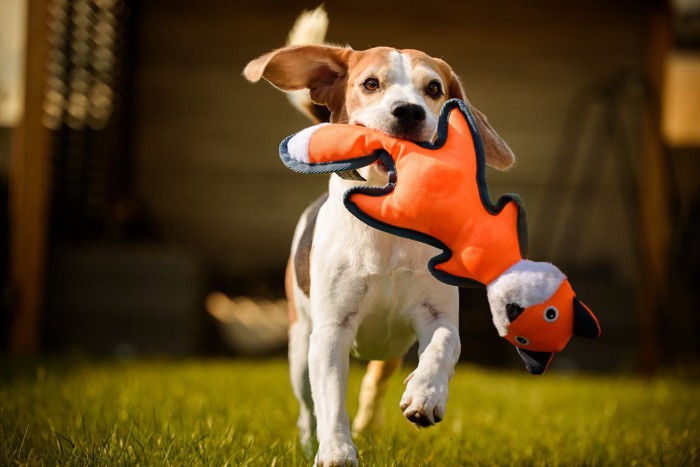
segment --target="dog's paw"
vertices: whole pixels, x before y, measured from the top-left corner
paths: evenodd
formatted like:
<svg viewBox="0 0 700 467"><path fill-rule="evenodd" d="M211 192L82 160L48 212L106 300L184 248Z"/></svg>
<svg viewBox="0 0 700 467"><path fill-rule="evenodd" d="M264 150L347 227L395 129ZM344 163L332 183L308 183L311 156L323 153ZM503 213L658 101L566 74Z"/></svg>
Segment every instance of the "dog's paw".
<svg viewBox="0 0 700 467"><path fill-rule="evenodd" d="M414 424L420 427L428 427L440 422L444 417L446 409L447 395L447 381L428 380L424 379L417 375L412 374L406 379L407 387L403 395L400 403L400 407L405 417Z"/></svg>
<svg viewBox="0 0 700 467"><path fill-rule="evenodd" d="M327 446L321 445L318 452L314 465L320 467L354 467L358 465L356 448L351 444L343 444L335 446Z"/></svg>
<svg viewBox="0 0 700 467"><path fill-rule="evenodd" d="M300 444L306 458L311 460L317 451L318 444L316 440L315 425L315 419L310 409L303 405L300 409L300 413L297 422L297 426Z"/></svg>
<svg viewBox="0 0 700 467"><path fill-rule="evenodd" d="M313 456L316 451L317 445L315 437L305 433L300 433L299 439L302 450L307 460L312 460Z"/></svg>

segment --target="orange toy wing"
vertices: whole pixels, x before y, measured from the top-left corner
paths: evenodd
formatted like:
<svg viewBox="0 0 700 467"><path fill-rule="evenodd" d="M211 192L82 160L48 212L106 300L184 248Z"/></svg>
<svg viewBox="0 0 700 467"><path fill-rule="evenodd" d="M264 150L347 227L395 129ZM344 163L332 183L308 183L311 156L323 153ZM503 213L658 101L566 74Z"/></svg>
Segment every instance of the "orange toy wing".
<svg viewBox="0 0 700 467"><path fill-rule="evenodd" d="M439 120L437 141L433 145L409 143L409 150L390 152L395 165L396 180L389 194L359 186L346 192L345 201L346 207L365 222L383 230L427 243L442 249L443 253L431 259L428 266L435 277L446 283L463 286L489 283L527 254L527 228L525 211L517 195L503 195L494 205L490 199L485 174L485 159L483 145L475 123L466 106L459 101L450 101L444 107Z"/></svg>
<svg viewBox="0 0 700 467"><path fill-rule="evenodd" d="M346 191L344 199L345 205L354 215L373 227L386 232L420 241L441 249L442 253L431 259L428 266L435 278L452 285L471 286L489 283L511 265L527 255L527 225L525 211L518 196L508 193L492 203L486 182L484 148L474 120L465 104L457 99L446 102L439 119L437 141L433 144L419 144L390 137L375 130L351 125L318 125L285 139L280 146L280 157L289 168L304 173L336 172L360 168L381 159L388 169L389 179L387 185L380 187L357 186Z"/></svg>

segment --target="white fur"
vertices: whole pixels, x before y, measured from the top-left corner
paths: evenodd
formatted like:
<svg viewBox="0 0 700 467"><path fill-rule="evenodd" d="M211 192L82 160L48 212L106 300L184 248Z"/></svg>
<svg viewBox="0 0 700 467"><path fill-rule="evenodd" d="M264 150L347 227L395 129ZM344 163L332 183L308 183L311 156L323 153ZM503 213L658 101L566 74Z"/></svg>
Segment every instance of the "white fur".
<svg viewBox="0 0 700 467"><path fill-rule="evenodd" d="M557 290L566 277L556 266L545 262L535 262L527 260L520 260L487 286L487 294L494 324L498 331L500 336L505 336L508 332L509 321L506 312L506 304L515 303L525 308L542 303L549 299Z"/></svg>
<svg viewBox="0 0 700 467"><path fill-rule="evenodd" d="M299 315L309 316L311 324L308 340L308 371L316 416L319 447L317 458L318 463L356 462L356 452L352 441L348 414L345 410L349 353L363 359L386 359L402 355L417 338L419 342L419 364L412 374L401 400L401 408L407 417L424 416L432 424L444 417L447 399L447 387L460 353L458 329L458 290L439 282L430 275L426 267L428 259L439 252L430 246L384 233L366 226L349 213L342 204L342 194L352 184L333 175L329 187L329 199L320 210L316 226L311 267L311 292L307 308L302 300L297 302L303 310L298 310ZM306 342L302 337L297 336L290 344L290 360L303 358L303 351L291 347ZM303 406L299 423L300 429L311 424L303 420L308 412ZM297 330L306 329L305 325L295 324ZM302 440L309 438L307 433L301 433ZM292 366L302 366L292 360Z"/></svg>
<svg viewBox="0 0 700 467"><path fill-rule="evenodd" d="M321 7L312 10L303 12L297 19L288 36L287 45L316 44L320 44L324 42L325 37L327 30L329 21L326 11Z"/></svg>

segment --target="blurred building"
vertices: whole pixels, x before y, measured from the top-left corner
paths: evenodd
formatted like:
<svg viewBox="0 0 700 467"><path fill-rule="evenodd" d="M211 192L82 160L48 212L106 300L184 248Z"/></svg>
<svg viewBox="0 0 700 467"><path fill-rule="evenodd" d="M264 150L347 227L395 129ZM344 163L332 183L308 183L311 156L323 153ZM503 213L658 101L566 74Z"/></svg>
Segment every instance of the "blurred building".
<svg viewBox="0 0 700 467"><path fill-rule="evenodd" d="M249 85L240 74L247 61L283 44L296 15L316 3L262 1L245 3L222 1L28 0L27 93L23 124L1 132L2 170L16 206L9 224L20 240L5 240L13 256L5 277L12 276L3 311L5 345L16 350L83 348L95 350L196 352L211 342L212 329L204 312L204 297L209 290L272 298L281 296L283 271L295 222L304 207L325 189L326 177L300 177L279 164L277 147L282 138L308 124L278 92L265 83ZM516 168L506 173L488 171L492 196L511 191L522 195L528 210L532 259L553 261L569 274L579 294L601 319L605 335L596 343L574 343L562 365L615 369L697 359L699 198L698 67L700 53L697 3L574 1L567 2L453 1L427 3L325 2L331 19L328 40L361 49L379 45L419 49L448 61L458 73L473 104L485 113L519 158ZM493 331L483 291L463 292L463 359L493 363L518 362ZM29 267L19 258L24 250L38 253Z"/></svg>

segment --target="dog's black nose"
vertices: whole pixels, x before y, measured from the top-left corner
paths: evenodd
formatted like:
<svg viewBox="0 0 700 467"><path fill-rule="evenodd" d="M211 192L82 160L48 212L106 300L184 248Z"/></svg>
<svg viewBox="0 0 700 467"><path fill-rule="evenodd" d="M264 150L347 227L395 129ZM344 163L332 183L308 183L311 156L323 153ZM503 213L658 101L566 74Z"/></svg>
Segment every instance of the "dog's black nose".
<svg viewBox="0 0 700 467"><path fill-rule="evenodd" d="M426 110L420 105L403 102L396 102L391 109L391 114L397 119L398 123L405 127L408 127L414 124L424 121L426 117Z"/></svg>
<svg viewBox="0 0 700 467"><path fill-rule="evenodd" d="M508 318L510 322L513 322L519 315L523 313L524 309L524 308L515 303L510 303L506 305L506 313Z"/></svg>

